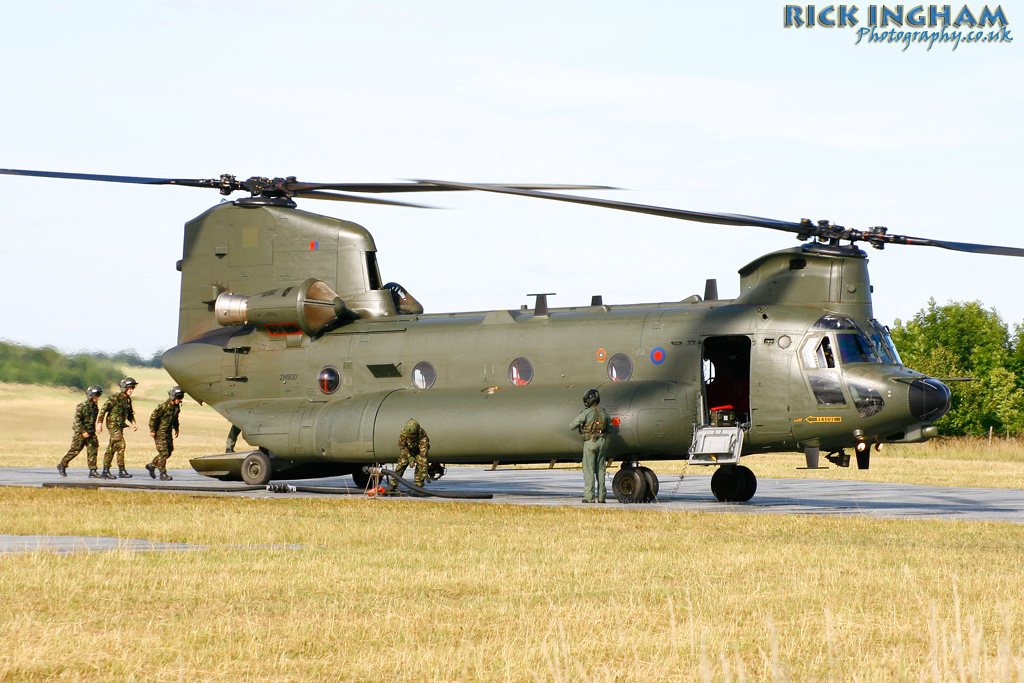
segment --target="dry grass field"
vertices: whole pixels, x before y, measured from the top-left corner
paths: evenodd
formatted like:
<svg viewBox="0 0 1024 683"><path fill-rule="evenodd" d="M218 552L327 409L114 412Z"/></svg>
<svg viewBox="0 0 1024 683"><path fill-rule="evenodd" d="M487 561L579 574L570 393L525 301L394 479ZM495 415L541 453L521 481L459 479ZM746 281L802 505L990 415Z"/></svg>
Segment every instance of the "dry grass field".
<svg viewBox="0 0 1024 683"><path fill-rule="evenodd" d="M82 391L51 387L16 385L0 383L0 466L55 466L71 445L74 409L85 397ZM141 470L156 454L154 442L148 432L148 418L157 405L167 399L167 390L175 384L163 369L145 368L130 368L125 371L140 382L132 397L139 431L126 430L126 465L131 470ZM187 458L222 451L230 424L209 406L202 406L187 398L183 403L180 438L175 440L175 450L167 465L171 468L188 467ZM85 450L71 463L71 467L87 467ZM100 465L107 442L107 434L105 430L100 436ZM240 438L238 448L246 447L244 440ZM109 395L100 398L100 407Z"/></svg>
<svg viewBox="0 0 1024 683"><path fill-rule="evenodd" d="M85 535L196 544L197 550L56 554L44 552L0 555L0 680L7 681L970 681L1024 681L1024 535L1020 526L1006 524L668 512L656 509L549 508L361 498L248 500L139 492L4 488L0 489L0 534ZM941 442L877 453L870 469L798 470L800 456L756 456L749 463L759 476L864 478L958 485L1022 486L1021 456L1015 444ZM0 385L0 465L53 465L70 442L70 418L79 394L49 389ZM186 456L221 449L227 424L210 409L190 404L183 413L181 446L170 466L185 466ZM161 371L131 370L141 382L137 403L142 423L171 384ZM128 466L139 469L154 454L144 427L129 436ZM663 474L679 473L685 464L656 464Z"/></svg>
<svg viewBox="0 0 1024 683"><path fill-rule="evenodd" d="M112 491L4 489L0 502L0 533L97 535L202 544L203 549L169 552L0 555L0 679L7 681L209 680L249 681L1024 681L1024 535L1013 525L482 505L382 499L248 500Z"/></svg>

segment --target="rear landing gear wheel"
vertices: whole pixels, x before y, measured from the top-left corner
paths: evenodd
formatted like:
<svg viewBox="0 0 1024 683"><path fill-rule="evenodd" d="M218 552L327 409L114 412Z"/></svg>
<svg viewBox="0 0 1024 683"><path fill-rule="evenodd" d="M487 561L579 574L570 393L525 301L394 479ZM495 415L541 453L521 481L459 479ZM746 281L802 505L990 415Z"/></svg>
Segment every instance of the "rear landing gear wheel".
<svg viewBox="0 0 1024 683"><path fill-rule="evenodd" d="M620 503L638 503L643 502L647 494L647 479L639 469L631 467L622 467L615 475L612 482L613 494Z"/></svg>
<svg viewBox="0 0 1024 683"><path fill-rule="evenodd" d="M351 474L356 487L365 490L369 484L372 476L363 471L363 466L359 465Z"/></svg>
<svg viewBox="0 0 1024 683"><path fill-rule="evenodd" d="M246 484L261 486L268 484L271 479L271 465L269 457L261 451L255 451L247 456L244 460L242 466L242 477Z"/></svg>
<svg viewBox="0 0 1024 683"><path fill-rule="evenodd" d="M641 472L645 479L646 487L646 494L642 502L648 503L656 501L658 493L660 489L660 483L654 471L647 467L640 467L636 469Z"/></svg>

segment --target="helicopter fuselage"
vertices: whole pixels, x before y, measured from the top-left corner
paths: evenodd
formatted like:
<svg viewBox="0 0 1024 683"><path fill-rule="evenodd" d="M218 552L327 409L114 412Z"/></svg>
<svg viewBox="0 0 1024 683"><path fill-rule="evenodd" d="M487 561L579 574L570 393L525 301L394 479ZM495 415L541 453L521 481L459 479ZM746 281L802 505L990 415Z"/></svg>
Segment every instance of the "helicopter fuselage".
<svg viewBox="0 0 1024 683"><path fill-rule="evenodd" d="M835 452L889 442L921 441L933 434L928 425L948 409L949 389L902 365L883 326L873 319L866 255L858 249L812 245L770 253L741 269L740 295L729 301L693 296L681 301L632 305L590 305L550 309L540 298L534 308L423 315L417 301L407 305L401 287L381 285L371 236L358 225L269 203L222 204L186 225L179 344L164 355L164 366L189 395L216 408L283 471L296 465L334 464L351 468L398 459L398 434L408 418L416 418L431 436L430 460L449 463L545 463L580 459L580 436L568 429L584 391L596 387L612 420L609 455L624 462L688 458L697 431L710 426L742 430L741 454L795 450Z"/></svg>

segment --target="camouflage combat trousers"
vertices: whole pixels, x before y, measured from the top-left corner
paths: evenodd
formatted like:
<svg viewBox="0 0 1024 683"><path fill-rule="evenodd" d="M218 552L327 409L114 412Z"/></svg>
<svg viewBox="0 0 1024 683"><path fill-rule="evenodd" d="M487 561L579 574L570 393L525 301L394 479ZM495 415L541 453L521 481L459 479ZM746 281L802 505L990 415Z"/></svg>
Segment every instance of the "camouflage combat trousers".
<svg viewBox="0 0 1024 683"><path fill-rule="evenodd" d="M60 466L67 467L72 460L80 453L83 448L87 448L88 465L89 469L97 469L97 458L99 445L99 441L95 433L88 437L83 437L80 432L75 432L73 440L70 449L60 462Z"/></svg>
<svg viewBox="0 0 1024 683"><path fill-rule="evenodd" d="M425 485L428 465L426 453L422 453L418 450L414 453L407 452L403 450L397 463L395 470L396 475L401 477L410 463L411 462L415 468L414 484L421 487Z"/></svg>
<svg viewBox="0 0 1024 683"><path fill-rule="evenodd" d="M114 454L117 454L117 464L119 468L125 468L125 462L124 457L126 445L123 434L123 427L112 427L108 425L109 436L109 443L104 455L103 467L108 470L111 466Z"/></svg>
<svg viewBox="0 0 1024 683"><path fill-rule="evenodd" d="M157 433L155 440L157 455L151 463L156 469L166 473L166 462L172 454L174 448L173 443L173 436L169 433Z"/></svg>

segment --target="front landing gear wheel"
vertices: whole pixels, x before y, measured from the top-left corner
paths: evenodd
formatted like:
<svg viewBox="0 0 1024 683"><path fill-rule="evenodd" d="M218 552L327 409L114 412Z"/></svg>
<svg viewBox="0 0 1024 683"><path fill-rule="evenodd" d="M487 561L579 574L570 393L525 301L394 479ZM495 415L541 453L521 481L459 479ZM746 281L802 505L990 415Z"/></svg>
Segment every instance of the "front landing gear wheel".
<svg viewBox="0 0 1024 683"><path fill-rule="evenodd" d="M748 468L744 466L738 466L737 469L742 475L744 482L744 486L742 495L738 500L742 502L749 501L755 493L757 488L757 479L753 472Z"/></svg>
<svg viewBox="0 0 1024 683"><path fill-rule="evenodd" d="M643 502L647 494L647 479L639 469L631 467L622 467L615 475L612 482L613 494L620 503L638 503Z"/></svg>
<svg viewBox="0 0 1024 683"><path fill-rule="evenodd" d="M268 484L271 478L271 465L269 457L261 451L257 451L248 455L243 462L242 467L242 477L246 484L262 486Z"/></svg>
<svg viewBox="0 0 1024 683"><path fill-rule="evenodd" d="M711 484L712 491L718 501L725 502L742 502L749 501L756 491L757 485L756 477L750 469L744 466L722 465L712 477Z"/></svg>

